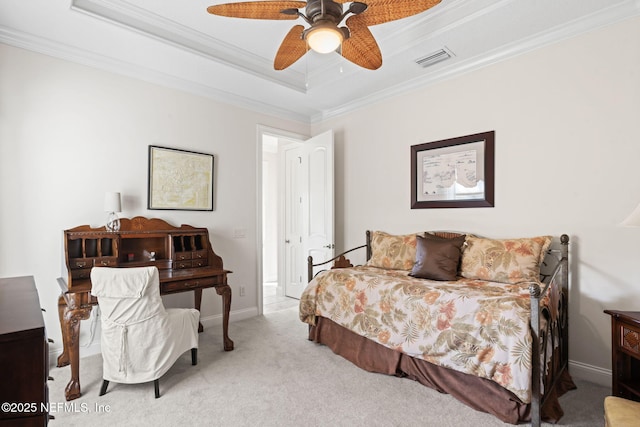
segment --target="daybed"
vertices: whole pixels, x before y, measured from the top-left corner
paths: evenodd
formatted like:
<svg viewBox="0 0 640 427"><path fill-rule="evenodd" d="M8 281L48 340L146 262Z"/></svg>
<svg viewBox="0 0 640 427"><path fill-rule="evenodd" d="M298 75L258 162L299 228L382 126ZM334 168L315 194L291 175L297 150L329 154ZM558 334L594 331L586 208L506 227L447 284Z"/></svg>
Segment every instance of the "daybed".
<svg viewBox="0 0 640 427"><path fill-rule="evenodd" d="M491 239L451 232L430 232L397 236L378 231L367 232L367 244L345 252L326 262L317 264L309 257L309 283L300 300L300 319L309 324L309 339L325 345L360 367L369 371L409 378L454 397L475 409L493 414L502 421L513 424L528 421L538 427L542 420L556 422L563 414L557 398L568 390L575 388L568 371L568 235L560 236L560 250L548 250L553 240L550 236L521 239ZM354 267L344 254L366 248L366 265ZM334 261L333 268L318 273L312 278L314 268Z"/></svg>

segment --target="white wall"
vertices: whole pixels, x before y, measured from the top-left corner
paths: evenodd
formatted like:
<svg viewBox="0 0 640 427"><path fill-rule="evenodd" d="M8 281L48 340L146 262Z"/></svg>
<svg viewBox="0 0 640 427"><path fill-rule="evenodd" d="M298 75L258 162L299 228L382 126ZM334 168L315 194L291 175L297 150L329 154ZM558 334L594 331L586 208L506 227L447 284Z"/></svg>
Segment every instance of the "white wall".
<svg viewBox="0 0 640 427"><path fill-rule="evenodd" d="M225 267L234 272L228 277L233 293L231 320L257 314L257 161L257 128L259 124L298 133L308 134L309 125L287 121L222 104L200 97L0 44L0 277L35 276L49 336L56 340L51 350L58 354L62 343L57 314L57 299L60 291L55 279L61 275L63 230L84 224L99 226L104 224L103 200L105 191L120 191L123 195L123 217L143 216L163 218L173 225L187 224L208 228L214 251L223 258ZM201 212L147 210L148 145L157 145L215 154L215 211ZM220 323L221 299L212 289L203 292L202 315L204 324ZM164 297L168 305L192 306L192 293ZM88 322L82 322L81 345L88 345ZM246 239L233 239L233 229L246 229ZM246 296L239 297L239 286L246 287ZM233 340L233 326L229 333ZM89 353L81 347L81 354Z"/></svg>
<svg viewBox="0 0 640 427"><path fill-rule="evenodd" d="M575 371L583 369L596 380L610 370L610 320L603 309L640 310L640 271L635 264L640 257L640 229L622 228L617 226L640 202L640 43L640 19L634 19L565 41L415 92L312 126L312 135L332 127L336 133L336 210L338 244L343 248L363 244L365 229L378 229L399 233L438 229L466 231L494 237L511 237L566 233L571 236L572 278L570 294L570 355ZM496 131L495 208L410 210L410 145L491 130Z"/></svg>
<svg viewBox="0 0 640 427"><path fill-rule="evenodd" d="M458 229L496 237L508 237L568 233L572 237L571 330L570 356L575 366L595 376L610 368L610 322L603 309L639 310L640 271L633 266L640 257L640 230L616 226L640 201L640 143L640 20L635 18L370 107L310 127L314 135L333 127L336 132L336 230L338 249L363 243L365 229L381 229L398 233L432 229ZM0 277L35 275L49 333L61 346L56 307L58 289L54 279L60 275L62 230L81 224L103 225L102 199L105 191L120 191L125 195L123 216L158 216L176 224L185 223L209 228L215 251L224 258L234 293L232 318L256 313L256 124L260 124L308 135L309 127L217 103L210 100L126 78L0 44ZM496 130L496 208L410 210L409 154L411 145L489 130ZM216 154L216 211L205 212L146 211L147 149L149 143ZM204 291L203 316L212 319L220 314L220 298L212 291ZM234 228L246 228L246 239L232 239ZM238 286L246 286L247 296L239 297Z"/></svg>

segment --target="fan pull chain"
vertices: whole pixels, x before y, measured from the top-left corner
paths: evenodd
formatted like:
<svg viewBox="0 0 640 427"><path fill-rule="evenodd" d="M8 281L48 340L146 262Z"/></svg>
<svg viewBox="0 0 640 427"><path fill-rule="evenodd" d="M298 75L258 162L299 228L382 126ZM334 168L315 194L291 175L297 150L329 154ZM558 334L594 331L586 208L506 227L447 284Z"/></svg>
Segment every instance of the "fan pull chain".
<svg viewBox="0 0 640 427"><path fill-rule="evenodd" d="M305 89L307 89L308 91L309 85L309 79L308 81L309 75L309 71L308 73L309 65L309 55L306 55L305 60ZM307 45L307 52L309 50Z"/></svg>

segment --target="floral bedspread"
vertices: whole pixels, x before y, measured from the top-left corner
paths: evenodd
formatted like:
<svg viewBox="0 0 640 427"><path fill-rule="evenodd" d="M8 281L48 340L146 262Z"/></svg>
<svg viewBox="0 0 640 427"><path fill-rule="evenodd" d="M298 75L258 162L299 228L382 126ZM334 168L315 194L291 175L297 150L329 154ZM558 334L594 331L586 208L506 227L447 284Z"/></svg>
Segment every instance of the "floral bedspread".
<svg viewBox="0 0 640 427"><path fill-rule="evenodd" d="M452 283L413 278L405 271L363 266L330 270L320 273L303 292L300 303L300 320L314 325L316 316L325 317L358 334L387 347L438 365L491 380L511 391L526 404L531 402L531 364L530 295L527 283L507 284L462 278Z"/></svg>

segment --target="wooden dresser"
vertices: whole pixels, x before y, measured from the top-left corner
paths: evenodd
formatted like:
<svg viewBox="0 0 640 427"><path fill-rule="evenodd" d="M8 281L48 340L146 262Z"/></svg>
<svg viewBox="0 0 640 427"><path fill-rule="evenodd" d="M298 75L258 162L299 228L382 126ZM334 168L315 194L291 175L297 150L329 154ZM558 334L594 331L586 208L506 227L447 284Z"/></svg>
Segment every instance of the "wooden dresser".
<svg viewBox="0 0 640 427"><path fill-rule="evenodd" d="M130 219L121 219L121 228L118 232L107 231L105 227L95 228L85 225L64 231L64 255L65 277L58 280L62 293L58 302L59 315L63 338L64 350L57 360L57 367L71 365L71 378L65 390L65 400L77 399L81 394L79 371L79 341L80 321L90 317L92 307L97 304L97 299L91 296L90 272L93 267L128 267L155 266L159 269L160 293L165 294L194 291L194 307L200 311L203 288L212 288L222 297L223 313L223 336L224 350L233 351L234 343L228 336L228 325L231 300L231 289L227 282L227 275L232 272L224 269L222 258L213 251L207 229L183 225L175 227L160 219L148 219L141 216Z"/></svg>
<svg viewBox="0 0 640 427"><path fill-rule="evenodd" d="M1 278L0 283L0 402L3 406L0 412L0 426L24 427L29 426L43 426L48 424L48 346L44 321L37 291L33 277Z"/></svg>
<svg viewBox="0 0 640 427"><path fill-rule="evenodd" d="M605 312L611 316L612 336L612 395L636 401L640 401L640 312L605 310Z"/></svg>

